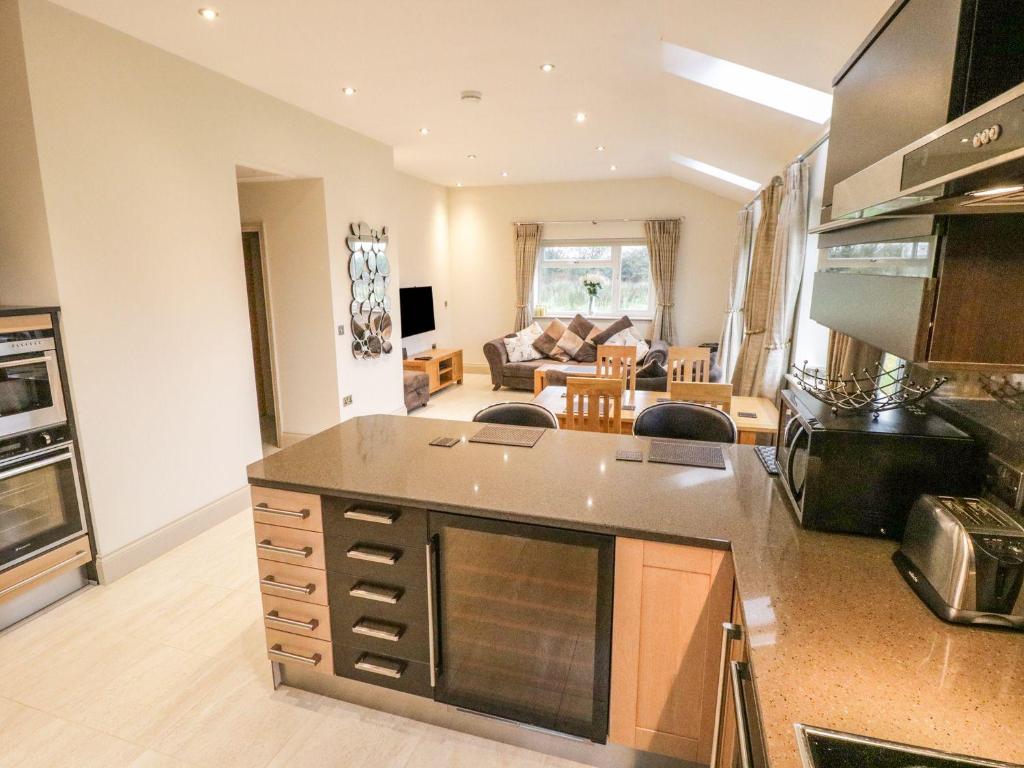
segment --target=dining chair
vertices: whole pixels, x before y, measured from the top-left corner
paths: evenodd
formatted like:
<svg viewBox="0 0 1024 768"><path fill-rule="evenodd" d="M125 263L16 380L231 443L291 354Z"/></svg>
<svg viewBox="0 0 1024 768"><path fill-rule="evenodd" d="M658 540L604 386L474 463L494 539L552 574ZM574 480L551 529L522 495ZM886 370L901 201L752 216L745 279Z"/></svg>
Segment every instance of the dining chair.
<svg viewBox="0 0 1024 768"><path fill-rule="evenodd" d="M553 429L558 429L558 422L555 416L549 410L538 404L523 402L504 402L490 405L477 412L472 419L475 422L532 427L539 427Z"/></svg>
<svg viewBox="0 0 1024 768"><path fill-rule="evenodd" d="M737 442L737 428L730 415L716 407L688 402L666 402L653 404L639 413L633 425L633 435L643 437L678 439L730 443Z"/></svg>
<svg viewBox="0 0 1024 768"><path fill-rule="evenodd" d="M671 400L710 405L720 408L726 413L730 412L732 393L732 385L720 383L701 383L676 381L669 384L669 395Z"/></svg>
<svg viewBox="0 0 1024 768"><path fill-rule="evenodd" d="M566 400L565 429L570 430L615 433L621 433L622 413L621 409L625 383L623 378L568 377L566 387Z"/></svg>
<svg viewBox="0 0 1024 768"><path fill-rule="evenodd" d="M637 347L626 345L597 345L597 376L603 378L622 378L626 383L626 387L631 394L636 392L637 354Z"/></svg>
<svg viewBox="0 0 1024 768"><path fill-rule="evenodd" d="M710 349L705 347L681 346L670 346L668 350L666 363L668 388L674 382L710 383Z"/></svg>

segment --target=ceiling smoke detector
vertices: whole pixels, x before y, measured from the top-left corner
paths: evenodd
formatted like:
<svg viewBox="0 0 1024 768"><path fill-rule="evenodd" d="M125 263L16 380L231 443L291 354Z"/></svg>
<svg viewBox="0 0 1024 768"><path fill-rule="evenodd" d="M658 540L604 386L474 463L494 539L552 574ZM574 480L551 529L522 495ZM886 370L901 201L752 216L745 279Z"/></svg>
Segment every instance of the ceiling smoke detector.
<svg viewBox="0 0 1024 768"><path fill-rule="evenodd" d="M479 104L482 100L482 93L477 90L465 90L460 93L460 99L463 103L474 104Z"/></svg>

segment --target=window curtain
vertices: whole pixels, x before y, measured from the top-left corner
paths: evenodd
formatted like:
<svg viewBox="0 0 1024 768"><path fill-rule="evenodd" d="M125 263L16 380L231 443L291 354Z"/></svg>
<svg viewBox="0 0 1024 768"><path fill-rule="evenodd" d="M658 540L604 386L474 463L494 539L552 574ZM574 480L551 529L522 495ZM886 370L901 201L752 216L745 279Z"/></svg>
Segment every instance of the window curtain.
<svg viewBox="0 0 1024 768"><path fill-rule="evenodd" d="M738 230L730 285L729 304L719 345L717 360L722 369L724 382L731 382L742 342L744 331L744 305L751 258L754 242L754 232L759 200L755 200L739 211L738 218Z"/></svg>
<svg viewBox="0 0 1024 768"><path fill-rule="evenodd" d="M831 382L835 382L858 375L865 369L874 374L876 365L881 362L884 353L879 349L835 330L830 330L829 336L826 378Z"/></svg>
<svg viewBox="0 0 1024 768"><path fill-rule="evenodd" d="M734 394L764 397L776 400L790 362L793 329L807 243L808 185L808 172L806 163L797 160L786 169L784 181L774 179L768 190L762 192L763 215L758 231L745 304L745 333L734 381Z"/></svg>
<svg viewBox="0 0 1024 768"><path fill-rule="evenodd" d="M518 332L532 323L531 296L542 229L540 223L514 224L515 281L516 293L516 306L514 330Z"/></svg>
<svg viewBox="0 0 1024 768"><path fill-rule="evenodd" d="M656 307L653 321L651 325L651 341L663 340L670 345L674 343L675 338L673 314L672 309L674 292L676 256L678 251L681 227L681 219L651 220L645 222L644 229L651 262L651 275L656 297Z"/></svg>

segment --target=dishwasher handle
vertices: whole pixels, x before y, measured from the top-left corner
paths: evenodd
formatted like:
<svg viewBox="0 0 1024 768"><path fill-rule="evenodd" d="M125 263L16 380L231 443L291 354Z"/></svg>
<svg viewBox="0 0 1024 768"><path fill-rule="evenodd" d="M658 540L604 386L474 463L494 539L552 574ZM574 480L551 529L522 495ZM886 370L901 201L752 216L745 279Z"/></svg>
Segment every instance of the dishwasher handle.
<svg viewBox="0 0 1024 768"><path fill-rule="evenodd" d="M710 768L718 768L721 750L722 732L727 697L726 693L729 682L729 658L731 641L742 639L742 627L737 624L727 622L722 624L722 641L714 725L711 752Z"/></svg>
<svg viewBox="0 0 1024 768"><path fill-rule="evenodd" d="M746 662L734 661L730 663L731 684L733 693L739 746L740 760L742 768L755 768L753 747L743 682L749 678L749 666Z"/></svg>

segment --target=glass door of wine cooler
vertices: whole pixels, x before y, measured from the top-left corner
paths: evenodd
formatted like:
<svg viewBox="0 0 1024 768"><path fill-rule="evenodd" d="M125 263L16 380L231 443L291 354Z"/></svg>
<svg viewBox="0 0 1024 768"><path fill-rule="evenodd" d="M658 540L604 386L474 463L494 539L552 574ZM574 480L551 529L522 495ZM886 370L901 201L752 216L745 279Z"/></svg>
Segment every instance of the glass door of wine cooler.
<svg viewBox="0 0 1024 768"><path fill-rule="evenodd" d="M461 516L431 513L432 584L435 607L435 699L454 706L604 743L607 734L614 549L612 537Z"/></svg>

